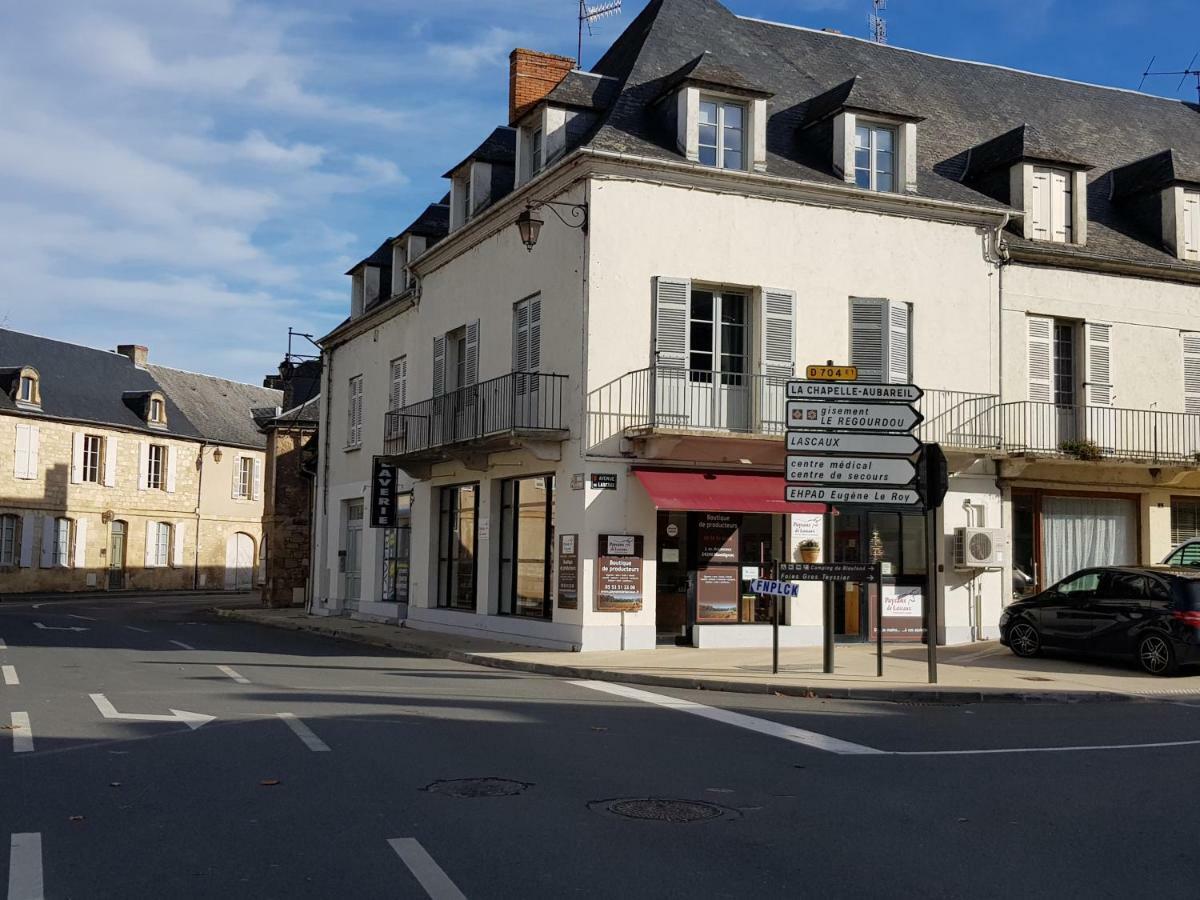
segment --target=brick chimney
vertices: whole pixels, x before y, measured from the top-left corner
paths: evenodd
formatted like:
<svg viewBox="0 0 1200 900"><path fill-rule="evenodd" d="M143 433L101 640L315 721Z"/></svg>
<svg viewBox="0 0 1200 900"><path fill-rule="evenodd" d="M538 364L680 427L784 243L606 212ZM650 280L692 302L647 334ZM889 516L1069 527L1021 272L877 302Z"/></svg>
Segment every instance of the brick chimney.
<svg viewBox="0 0 1200 900"><path fill-rule="evenodd" d="M131 344L118 345L116 352L130 359L136 367L142 369L146 368L148 361L148 348L144 346Z"/></svg>
<svg viewBox="0 0 1200 900"><path fill-rule="evenodd" d="M530 108L549 94L575 67L575 59L521 48L516 48L510 55L509 125L514 125Z"/></svg>

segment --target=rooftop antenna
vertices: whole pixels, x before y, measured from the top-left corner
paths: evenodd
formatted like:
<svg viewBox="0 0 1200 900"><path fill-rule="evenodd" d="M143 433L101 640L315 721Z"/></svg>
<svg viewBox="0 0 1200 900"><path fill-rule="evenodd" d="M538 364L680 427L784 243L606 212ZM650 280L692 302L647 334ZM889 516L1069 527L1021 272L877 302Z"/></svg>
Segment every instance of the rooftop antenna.
<svg viewBox="0 0 1200 900"><path fill-rule="evenodd" d="M590 5L584 0L579 0L577 66L582 68L582 39L585 25L589 36L593 35L592 28L592 22L621 12L622 0L606 0Z"/></svg>
<svg viewBox="0 0 1200 900"><path fill-rule="evenodd" d="M285 358L288 363L293 363L297 361L313 360L321 358L317 355L299 353L293 350L293 341L297 338L302 338L306 340L316 348L320 349L312 334L296 331L289 325L288 332L288 350Z"/></svg>
<svg viewBox="0 0 1200 900"><path fill-rule="evenodd" d="M887 26L886 21L881 14L887 7L887 0L873 0L873 11L869 18L870 36L872 41L879 44L887 44Z"/></svg>
<svg viewBox="0 0 1200 900"><path fill-rule="evenodd" d="M1153 67L1156 57L1152 57L1139 83L1138 90L1140 91L1147 77L1152 76L1170 76L1177 75L1181 76L1176 92L1181 88L1188 77L1194 77L1196 81L1197 98L1200 103L1200 70L1195 67L1197 59L1200 55L1200 51L1198 51L1184 70L1168 71L1153 71Z"/></svg>

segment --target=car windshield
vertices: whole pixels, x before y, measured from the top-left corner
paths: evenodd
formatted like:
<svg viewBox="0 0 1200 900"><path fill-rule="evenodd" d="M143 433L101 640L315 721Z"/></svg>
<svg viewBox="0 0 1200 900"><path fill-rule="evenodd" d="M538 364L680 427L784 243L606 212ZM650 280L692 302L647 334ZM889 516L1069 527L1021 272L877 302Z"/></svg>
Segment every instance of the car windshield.
<svg viewBox="0 0 1200 900"><path fill-rule="evenodd" d="M1189 542L1177 548L1165 559L1165 564L1179 566L1200 566L1200 542Z"/></svg>

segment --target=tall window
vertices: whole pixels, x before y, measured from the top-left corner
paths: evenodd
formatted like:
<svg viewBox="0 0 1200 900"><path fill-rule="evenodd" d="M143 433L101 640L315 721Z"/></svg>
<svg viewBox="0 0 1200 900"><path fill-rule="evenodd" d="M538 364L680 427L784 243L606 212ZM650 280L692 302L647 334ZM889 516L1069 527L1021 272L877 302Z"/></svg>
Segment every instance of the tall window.
<svg viewBox="0 0 1200 900"><path fill-rule="evenodd" d="M1058 405L1067 406L1074 406L1076 401L1075 356L1075 327L1072 323L1055 321L1054 325L1053 352L1052 360L1053 366L1053 402Z"/></svg>
<svg viewBox="0 0 1200 900"><path fill-rule="evenodd" d="M347 447L353 448L361 446L362 416L362 400L363 388L362 375L353 377L349 380L347 437Z"/></svg>
<svg viewBox="0 0 1200 900"><path fill-rule="evenodd" d="M720 383L727 385L740 385L746 372L747 352L746 328L747 324L747 297L740 293L692 290L689 316L690 342L690 380L711 383L714 379L714 373L720 373Z"/></svg>
<svg viewBox="0 0 1200 900"><path fill-rule="evenodd" d="M507 480L502 483L500 584L500 613L548 619L551 615L551 581L554 535L554 476L549 475Z"/></svg>
<svg viewBox="0 0 1200 900"><path fill-rule="evenodd" d="M478 483L440 488L438 563L438 606L447 608L474 611L476 607L476 579L477 563L476 556L478 497Z"/></svg>
<svg viewBox="0 0 1200 900"><path fill-rule="evenodd" d="M251 497L253 492L254 460L252 457L240 457L238 460L238 498L247 499Z"/></svg>
<svg viewBox="0 0 1200 900"><path fill-rule="evenodd" d="M1042 167L1034 167L1032 171L1032 211L1033 237L1038 240L1066 243L1072 242L1073 223L1072 172Z"/></svg>
<svg viewBox="0 0 1200 900"><path fill-rule="evenodd" d="M149 418L150 422L161 423L165 422L165 410L163 400L156 398L150 399Z"/></svg>
<svg viewBox="0 0 1200 900"><path fill-rule="evenodd" d="M103 452L103 438L95 435L85 435L83 439L82 458L82 481L99 484L103 476L102 468Z"/></svg>
<svg viewBox="0 0 1200 900"><path fill-rule="evenodd" d="M17 561L17 526L18 518L14 515L0 515L0 566L14 566Z"/></svg>
<svg viewBox="0 0 1200 900"><path fill-rule="evenodd" d="M856 125L855 145L855 182L858 187L875 191L886 192L894 189L896 130L890 127L865 124Z"/></svg>
<svg viewBox="0 0 1200 900"><path fill-rule="evenodd" d="M700 164L731 170L744 170L745 144L745 124L746 109L744 105L732 102L702 99L699 104L698 147Z"/></svg>
<svg viewBox="0 0 1200 900"><path fill-rule="evenodd" d="M165 464L167 449L165 445L152 444L148 446L146 483L148 489L165 489Z"/></svg>
<svg viewBox="0 0 1200 900"><path fill-rule="evenodd" d="M148 560L149 565L159 567L167 566L169 562L171 527L169 523L163 522L155 522L146 526L151 530Z"/></svg>
<svg viewBox="0 0 1200 900"><path fill-rule="evenodd" d="M55 566L62 567L69 567L70 559L71 527L71 519L61 517L56 519L53 535L52 559Z"/></svg>
<svg viewBox="0 0 1200 900"><path fill-rule="evenodd" d="M390 370L389 409L394 410L401 409L407 405L406 389L407 375L407 356L402 356L391 361Z"/></svg>
<svg viewBox="0 0 1200 900"><path fill-rule="evenodd" d="M530 175L535 175L543 168L543 132L541 128L538 128L533 131L531 139L531 160Z"/></svg>
<svg viewBox="0 0 1200 900"><path fill-rule="evenodd" d="M32 376L22 375L20 381L18 399L23 402L32 403L36 403L36 381Z"/></svg>

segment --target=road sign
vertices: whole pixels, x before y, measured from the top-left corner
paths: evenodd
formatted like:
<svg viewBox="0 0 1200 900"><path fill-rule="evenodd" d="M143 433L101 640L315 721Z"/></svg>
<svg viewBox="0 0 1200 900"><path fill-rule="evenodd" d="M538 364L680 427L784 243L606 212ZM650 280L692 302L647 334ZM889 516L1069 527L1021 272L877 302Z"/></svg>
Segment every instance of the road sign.
<svg viewBox="0 0 1200 900"><path fill-rule="evenodd" d="M914 463L906 459L857 456L789 455L786 461L786 479L790 482L863 485L868 486L906 486L912 484L917 476L917 469Z"/></svg>
<svg viewBox="0 0 1200 900"><path fill-rule="evenodd" d="M756 579L751 582L750 588L753 593L764 595L788 597L797 597L799 592L799 585L783 581L760 579Z"/></svg>
<svg viewBox="0 0 1200 900"><path fill-rule="evenodd" d="M789 452L838 453L853 453L877 456L909 456L920 450L922 444L911 434L886 434L804 431L790 431L787 435L786 448Z"/></svg>
<svg viewBox="0 0 1200 900"><path fill-rule="evenodd" d="M789 400L787 404L786 422L789 429L812 429L819 430L832 429L863 432L881 431L886 432L903 432L910 431L923 420L923 416L909 405L872 402L823 402L800 400Z"/></svg>
<svg viewBox="0 0 1200 900"><path fill-rule="evenodd" d="M806 377L811 380L832 381L856 381L858 376L858 370L856 366L821 365L808 365L806 371Z"/></svg>
<svg viewBox="0 0 1200 900"><path fill-rule="evenodd" d="M789 484L786 488L785 499L790 503L802 503L807 502L837 504L854 504L897 507L919 507L923 501L918 490L910 488L862 487L852 486L812 486Z"/></svg>
<svg viewBox="0 0 1200 900"><path fill-rule="evenodd" d="M909 403L919 400L923 395L921 389L911 384L891 384L792 380L787 383L787 399L887 401Z"/></svg>
<svg viewBox="0 0 1200 900"><path fill-rule="evenodd" d="M881 571L878 563L784 563L779 566L780 577L792 582L815 581L859 583L877 580Z"/></svg>

